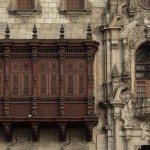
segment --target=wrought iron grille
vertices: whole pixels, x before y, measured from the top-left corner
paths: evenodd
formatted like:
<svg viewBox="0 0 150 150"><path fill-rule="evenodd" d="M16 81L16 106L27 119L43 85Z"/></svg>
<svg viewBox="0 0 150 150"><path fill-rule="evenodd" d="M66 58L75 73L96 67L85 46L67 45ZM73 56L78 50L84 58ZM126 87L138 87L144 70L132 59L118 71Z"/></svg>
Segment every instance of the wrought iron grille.
<svg viewBox="0 0 150 150"><path fill-rule="evenodd" d="M139 48L136 53L136 87L137 97L146 97L150 96L150 46L143 46Z"/></svg>

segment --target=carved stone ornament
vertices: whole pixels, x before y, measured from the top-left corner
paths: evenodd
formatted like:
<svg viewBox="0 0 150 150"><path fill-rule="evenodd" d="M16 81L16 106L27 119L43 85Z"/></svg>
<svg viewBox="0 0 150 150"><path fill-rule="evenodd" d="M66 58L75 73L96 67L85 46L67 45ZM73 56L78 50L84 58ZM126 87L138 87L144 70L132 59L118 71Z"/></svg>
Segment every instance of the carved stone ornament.
<svg viewBox="0 0 150 150"><path fill-rule="evenodd" d="M29 144L29 138L27 137L17 137L16 139L16 143L8 148L8 150L34 150L37 148L34 146Z"/></svg>
<svg viewBox="0 0 150 150"><path fill-rule="evenodd" d="M62 15L73 17L79 17L90 14L92 10L92 6L91 2L88 1L90 0L85 0L84 3L84 7L85 5L84 9L78 10L66 10L66 0L61 0L57 9L58 9L59 13Z"/></svg>
<svg viewBox="0 0 150 150"><path fill-rule="evenodd" d="M120 102L124 103L124 99L126 99L121 96L121 92L126 89L128 89L128 85L123 85L121 86L117 89L115 94L114 95L116 96L110 96L109 99L110 102Z"/></svg>
<svg viewBox="0 0 150 150"><path fill-rule="evenodd" d="M128 23L127 17L123 11L123 8L126 7L128 2L125 0L122 1L118 3L118 7L116 7L116 10L114 12L113 17L109 25L109 27L121 27L123 25Z"/></svg>
<svg viewBox="0 0 150 150"><path fill-rule="evenodd" d="M122 29L121 35L120 33L121 38L126 38L128 39L130 48L135 48L136 44L136 43L140 43L139 41L144 38L145 40L145 35L144 31L145 29L141 22L138 21L140 20L135 20L129 23L130 24L125 25L123 31Z"/></svg>
<svg viewBox="0 0 150 150"><path fill-rule="evenodd" d="M134 150L140 150L141 149L141 145L136 145L135 147L134 145Z"/></svg>
<svg viewBox="0 0 150 150"><path fill-rule="evenodd" d="M62 150L89 150L89 147L83 142L83 138L82 137L80 138L76 138L70 137L69 139L69 143L62 148Z"/></svg>
<svg viewBox="0 0 150 150"><path fill-rule="evenodd" d="M33 10L17 10L17 0L11 0L9 5L7 9L10 15L13 15L20 19L24 22L27 22L29 18L31 18L35 16L36 15L40 15L42 11L42 8L40 4L39 0L35 0L35 5L34 3L35 7Z"/></svg>

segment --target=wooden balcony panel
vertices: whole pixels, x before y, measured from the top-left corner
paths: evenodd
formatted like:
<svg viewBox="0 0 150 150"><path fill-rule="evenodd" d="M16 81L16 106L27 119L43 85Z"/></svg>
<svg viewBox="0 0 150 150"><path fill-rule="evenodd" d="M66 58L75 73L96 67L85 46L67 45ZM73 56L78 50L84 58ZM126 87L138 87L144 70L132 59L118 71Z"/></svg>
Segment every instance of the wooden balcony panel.
<svg viewBox="0 0 150 150"><path fill-rule="evenodd" d="M87 104L83 103L85 104L79 103L80 104L72 103L66 103L65 106L65 115L70 116L86 116L87 114Z"/></svg>
<svg viewBox="0 0 150 150"><path fill-rule="evenodd" d="M37 106L37 113L38 117L55 117L59 115L59 104L55 103L39 103Z"/></svg>
<svg viewBox="0 0 150 150"><path fill-rule="evenodd" d="M9 106L9 113L10 111L9 115L13 117L29 117L27 116L31 115L31 104L29 103L16 103L18 104L14 103L10 103Z"/></svg>

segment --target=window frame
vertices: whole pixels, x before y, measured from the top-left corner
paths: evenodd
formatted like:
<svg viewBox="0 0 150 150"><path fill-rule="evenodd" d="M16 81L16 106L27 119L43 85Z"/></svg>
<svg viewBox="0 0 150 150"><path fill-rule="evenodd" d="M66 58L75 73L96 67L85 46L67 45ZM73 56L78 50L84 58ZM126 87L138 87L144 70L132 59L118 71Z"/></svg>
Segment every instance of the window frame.
<svg viewBox="0 0 150 150"><path fill-rule="evenodd" d="M17 9L17 0L11 0L10 4L8 8L8 11L10 15L14 15L17 16L15 15L20 16L29 16L36 13L36 14L39 13L40 14L42 10L41 8L42 8L40 4L39 0L34 0L34 8L32 9L24 9L20 10L22 9Z"/></svg>
<svg viewBox="0 0 150 150"><path fill-rule="evenodd" d="M70 9L68 8L67 7L67 1L69 0L65 0L65 10L68 11L78 11L87 10L85 9L86 3L85 5L86 0L83 0L83 7L79 9L75 8Z"/></svg>
<svg viewBox="0 0 150 150"><path fill-rule="evenodd" d="M34 10L36 5L35 4L35 0L33 0L33 8L26 8L28 7L24 8L19 8L18 3L19 0L16 0L16 5L17 11L18 11L22 10L20 11L24 10L27 11Z"/></svg>
<svg viewBox="0 0 150 150"><path fill-rule="evenodd" d="M83 13L86 14L90 14L92 10L92 4L93 3L89 2L89 0L84 0L84 4L82 5L84 5L83 9L67 9L66 1L67 2L66 0L61 0L59 5L58 8L59 13L63 15L77 16Z"/></svg>
<svg viewBox="0 0 150 150"><path fill-rule="evenodd" d="M146 43L145 43L139 47L136 52L135 63L135 88L136 94L138 98L144 97L144 98L146 97L150 97L150 91L149 93L150 89L149 87L150 83L150 65L149 61L150 57L146 57L150 55L146 54L149 53L148 50L150 47L150 45ZM141 54L142 52L143 54L143 55Z"/></svg>
<svg viewBox="0 0 150 150"><path fill-rule="evenodd" d="M142 8L149 10L150 8L150 6L146 7L146 6L142 4L141 0L138 0L139 3Z"/></svg>

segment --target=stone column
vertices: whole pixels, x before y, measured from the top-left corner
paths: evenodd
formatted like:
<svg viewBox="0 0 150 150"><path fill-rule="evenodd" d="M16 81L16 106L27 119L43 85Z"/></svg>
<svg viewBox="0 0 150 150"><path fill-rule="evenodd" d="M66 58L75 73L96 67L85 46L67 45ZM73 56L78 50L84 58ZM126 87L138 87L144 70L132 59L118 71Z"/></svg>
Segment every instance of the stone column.
<svg viewBox="0 0 150 150"><path fill-rule="evenodd" d="M130 145L131 139L132 129L133 127L124 126L124 127L126 131L125 135L126 133L126 150L130 150L130 147L131 143Z"/></svg>
<svg viewBox="0 0 150 150"><path fill-rule="evenodd" d="M120 150L120 135L119 137L120 128L119 124L120 120L119 117L120 119L120 110L122 109L123 103L115 101L117 102L113 103L114 109L114 127L115 125L114 130L114 144L115 142L114 146L114 150Z"/></svg>

